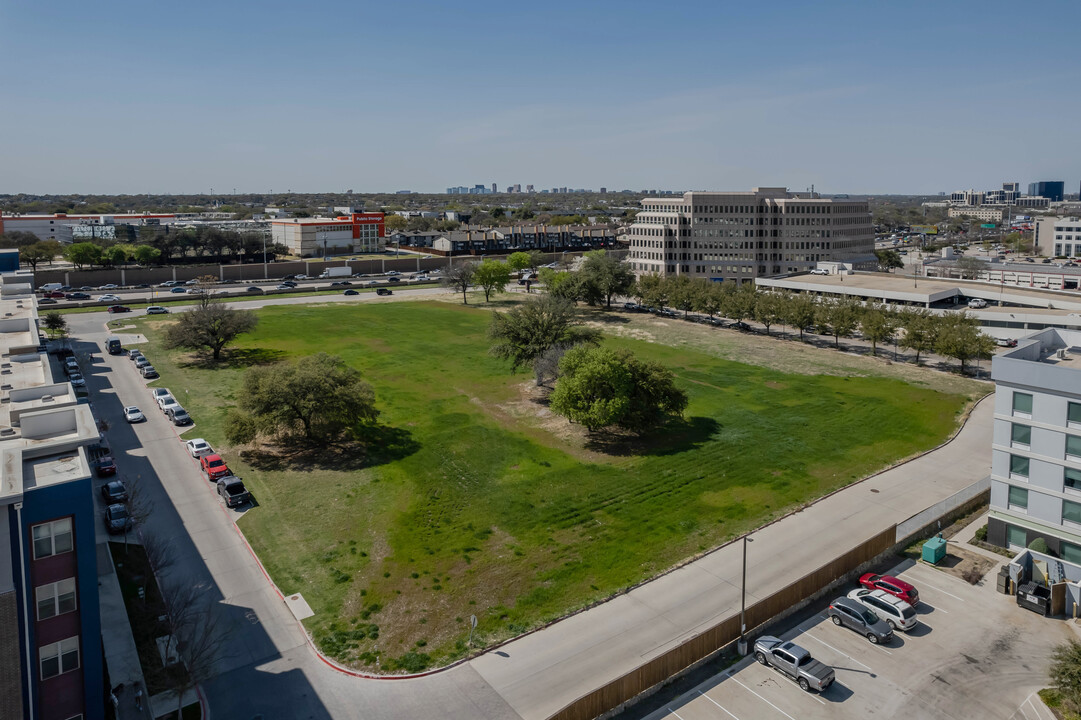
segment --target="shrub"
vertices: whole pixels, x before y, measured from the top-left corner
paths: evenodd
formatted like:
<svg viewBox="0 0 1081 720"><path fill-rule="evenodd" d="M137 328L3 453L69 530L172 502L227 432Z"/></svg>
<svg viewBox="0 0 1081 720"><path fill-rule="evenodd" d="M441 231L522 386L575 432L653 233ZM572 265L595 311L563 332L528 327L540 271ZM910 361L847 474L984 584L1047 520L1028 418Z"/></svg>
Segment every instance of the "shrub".
<svg viewBox="0 0 1081 720"><path fill-rule="evenodd" d="M988 528L986 524L976 530L974 536L975 539L982 542L985 542L987 537L988 532Z"/></svg>

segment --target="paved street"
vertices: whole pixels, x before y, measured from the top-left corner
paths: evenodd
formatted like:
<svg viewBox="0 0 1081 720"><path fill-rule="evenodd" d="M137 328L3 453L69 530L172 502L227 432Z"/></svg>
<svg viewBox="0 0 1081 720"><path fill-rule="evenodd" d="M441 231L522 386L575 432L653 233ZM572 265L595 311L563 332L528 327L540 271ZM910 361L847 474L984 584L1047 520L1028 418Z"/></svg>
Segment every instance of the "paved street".
<svg viewBox="0 0 1081 720"><path fill-rule="evenodd" d="M219 717L312 718L517 718L543 720L570 701L642 663L709 625L739 611L740 545L730 545L634 591L448 671L416 680L367 680L347 676L328 667L308 648L303 631L266 579L235 528L236 512L225 509L197 470L171 425L154 408L143 380L134 374L126 357L101 355L88 376L97 411L111 424L110 437L122 475L144 477L155 498L154 530L170 538L182 560L170 577L206 584L208 596L218 601L235 633L217 678L204 686L213 713ZM987 475L990 451L991 401L983 401L956 440L933 455L904 465L839 493L754 535L747 583L750 597L760 598L881 530ZM76 340L103 345L105 313L68 315ZM119 412L123 404L136 404L146 411L149 421L136 427L125 424ZM309 297L245 302L240 307L312 301ZM323 301L374 302L375 295L319 298ZM199 437L197 424L185 437Z"/></svg>

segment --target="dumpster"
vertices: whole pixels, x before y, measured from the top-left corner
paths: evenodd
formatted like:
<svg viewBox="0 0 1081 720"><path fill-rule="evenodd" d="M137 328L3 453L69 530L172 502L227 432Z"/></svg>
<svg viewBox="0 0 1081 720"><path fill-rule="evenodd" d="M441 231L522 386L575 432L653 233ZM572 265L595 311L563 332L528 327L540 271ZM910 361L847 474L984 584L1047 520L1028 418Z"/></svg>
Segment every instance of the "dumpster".
<svg viewBox="0 0 1081 720"><path fill-rule="evenodd" d="M936 564L945 558L947 544L945 539L940 536L936 536L926 541L922 547L922 560L931 564Z"/></svg>
<svg viewBox="0 0 1081 720"><path fill-rule="evenodd" d="M1049 589L1034 582L1029 582L1019 585L1016 596L1017 603L1020 607L1034 611L1046 617L1050 615L1050 606L1051 594Z"/></svg>

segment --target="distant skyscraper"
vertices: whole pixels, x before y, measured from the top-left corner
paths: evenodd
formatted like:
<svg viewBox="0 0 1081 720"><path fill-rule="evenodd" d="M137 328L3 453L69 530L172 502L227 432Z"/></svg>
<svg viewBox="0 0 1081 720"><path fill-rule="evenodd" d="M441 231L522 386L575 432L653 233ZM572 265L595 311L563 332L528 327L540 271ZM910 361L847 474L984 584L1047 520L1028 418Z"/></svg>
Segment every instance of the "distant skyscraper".
<svg viewBox="0 0 1081 720"><path fill-rule="evenodd" d="M1053 202L1062 202L1064 194L1064 181L1041 181L1029 183L1029 195L1043 197Z"/></svg>
<svg viewBox="0 0 1081 720"><path fill-rule="evenodd" d="M497 185L496 183L492 183L491 190L493 194L494 194L498 192Z"/></svg>
<svg viewBox="0 0 1081 720"><path fill-rule="evenodd" d="M602 194L606 194L607 192L607 191L606 187L601 187L599 191Z"/></svg>
<svg viewBox="0 0 1081 720"><path fill-rule="evenodd" d="M531 183L526 186L526 192L529 193L533 193L534 191L534 187Z"/></svg>

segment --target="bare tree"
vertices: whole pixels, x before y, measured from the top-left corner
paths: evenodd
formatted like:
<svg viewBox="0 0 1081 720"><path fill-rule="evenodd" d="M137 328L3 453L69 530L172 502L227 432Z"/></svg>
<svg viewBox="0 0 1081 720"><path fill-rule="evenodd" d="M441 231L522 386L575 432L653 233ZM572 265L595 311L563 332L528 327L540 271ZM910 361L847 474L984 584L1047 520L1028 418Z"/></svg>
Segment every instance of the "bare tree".
<svg viewBox="0 0 1081 720"><path fill-rule="evenodd" d="M473 280L477 267L477 263L473 262L461 262L451 267L446 273L443 284L463 294L463 304L467 304L467 298L466 293Z"/></svg>
<svg viewBox="0 0 1081 720"><path fill-rule="evenodd" d="M182 581L162 585L159 578L163 607L163 620L169 632L166 657L170 657L174 650L184 670L171 673L172 686L177 695L177 718L182 716L183 698L185 693L213 676L216 664L221 659L232 629L224 626L221 615L213 603L206 599L210 594L207 584Z"/></svg>
<svg viewBox="0 0 1081 720"><path fill-rule="evenodd" d="M124 503L128 515L131 520L131 527L145 528L145 522L153 511L153 502L148 495L146 486L143 482L141 474L133 478L129 477L124 478L124 483L127 493L127 499ZM127 552L129 532L127 529L124 533L124 542L125 552Z"/></svg>

